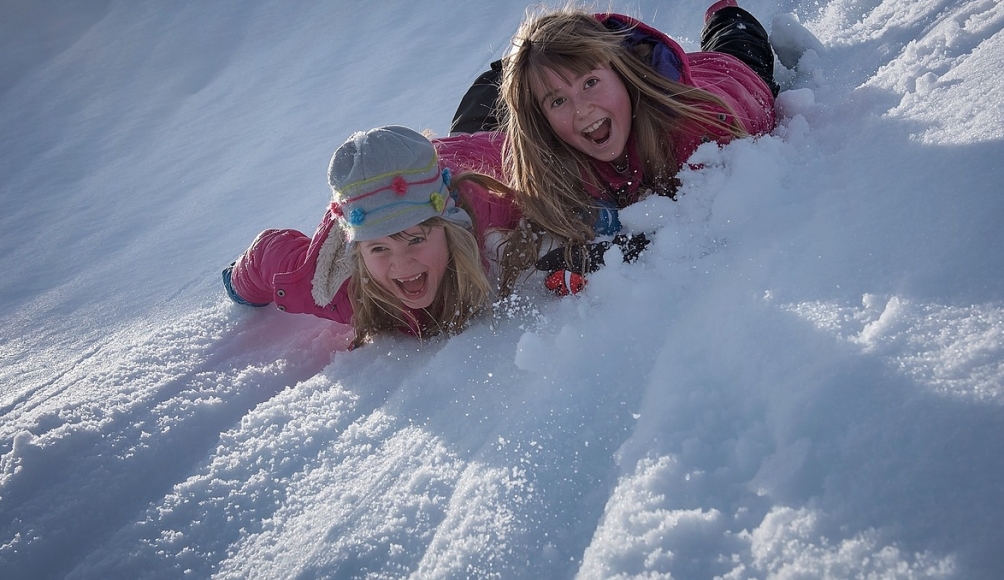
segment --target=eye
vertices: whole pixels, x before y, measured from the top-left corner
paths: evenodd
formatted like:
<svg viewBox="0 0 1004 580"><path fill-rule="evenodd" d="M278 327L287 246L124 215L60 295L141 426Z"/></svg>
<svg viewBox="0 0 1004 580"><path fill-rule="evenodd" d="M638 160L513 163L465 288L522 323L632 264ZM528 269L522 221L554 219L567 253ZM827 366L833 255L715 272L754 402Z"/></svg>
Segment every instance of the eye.
<svg viewBox="0 0 1004 580"><path fill-rule="evenodd" d="M409 239L408 244L410 245L414 245L419 244L425 241L427 237L423 236L413 236Z"/></svg>
<svg viewBox="0 0 1004 580"><path fill-rule="evenodd" d="M584 88L590 88L599 82L599 79L595 77L591 77L584 82Z"/></svg>
<svg viewBox="0 0 1004 580"><path fill-rule="evenodd" d="M566 102L566 99L563 97L558 97L551 100L550 105L551 108L556 108L560 106Z"/></svg>
<svg viewBox="0 0 1004 580"><path fill-rule="evenodd" d="M367 248L367 252L371 254L377 254L385 251L388 249L384 246L375 245Z"/></svg>

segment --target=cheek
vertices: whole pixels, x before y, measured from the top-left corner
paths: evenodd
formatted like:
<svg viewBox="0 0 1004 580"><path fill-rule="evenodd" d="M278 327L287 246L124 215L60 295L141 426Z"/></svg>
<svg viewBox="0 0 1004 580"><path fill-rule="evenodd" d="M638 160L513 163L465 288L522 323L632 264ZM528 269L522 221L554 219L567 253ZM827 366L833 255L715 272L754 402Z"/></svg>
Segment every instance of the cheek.
<svg viewBox="0 0 1004 580"><path fill-rule="evenodd" d="M543 116L547 120L548 124L554 133L558 135L562 139L567 141L568 137L573 131L570 116L562 113L557 113L553 112L549 113L545 112Z"/></svg>
<svg viewBox="0 0 1004 580"><path fill-rule="evenodd" d="M449 251L444 234L442 239L436 240L437 243L429 246L426 258L426 263L435 274L437 278L437 283L441 281L442 277L446 270L449 263Z"/></svg>
<svg viewBox="0 0 1004 580"><path fill-rule="evenodd" d="M556 119L556 115L548 110L541 110L541 116L546 120L548 124L552 129L556 129L558 124L558 120Z"/></svg>
<svg viewBox="0 0 1004 580"><path fill-rule="evenodd" d="M615 105L614 109L629 117L632 115L632 107L631 98L625 86L619 80L614 87L613 85L610 97L613 101Z"/></svg>
<svg viewBox="0 0 1004 580"><path fill-rule="evenodd" d="M376 278L382 278L386 272L386 268L383 264L384 261L377 257L363 254L362 261L370 275Z"/></svg>

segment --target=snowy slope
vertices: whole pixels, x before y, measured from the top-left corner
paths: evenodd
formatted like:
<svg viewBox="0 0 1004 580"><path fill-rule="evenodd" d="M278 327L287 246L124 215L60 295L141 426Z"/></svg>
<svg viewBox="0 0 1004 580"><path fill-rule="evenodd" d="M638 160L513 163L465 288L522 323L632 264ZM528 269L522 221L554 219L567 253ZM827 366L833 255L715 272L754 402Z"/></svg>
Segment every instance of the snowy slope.
<svg viewBox="0 0 1004 580"><path fill-rule="evenodd" d="M526 6L503 2L386 2L364 7L349 3L271 2L180 3L42 0L4 7L0 30L0 292L8 306L0 316L0 578L575 578L780 579L793 578L998 579L1004 574L1004 456L1004 199L999 195L1004 178L1004 5L993 0L744 1L772 32L780 50L781 124L772 136L697 151L679 203L653 198L624 212L622 222L655 233L653 245L635 265L609 260L581 296L558 300L530 286L458 337L423 342L391 335L349 354L343 329L315 319L232 305L222 292L218 272L266 226L313 230L329 196L324 176L330 154L351 132L393 122L443 134L468 82L503 52ZM704 2L648 0L615 5L695 48Z"/></svg>

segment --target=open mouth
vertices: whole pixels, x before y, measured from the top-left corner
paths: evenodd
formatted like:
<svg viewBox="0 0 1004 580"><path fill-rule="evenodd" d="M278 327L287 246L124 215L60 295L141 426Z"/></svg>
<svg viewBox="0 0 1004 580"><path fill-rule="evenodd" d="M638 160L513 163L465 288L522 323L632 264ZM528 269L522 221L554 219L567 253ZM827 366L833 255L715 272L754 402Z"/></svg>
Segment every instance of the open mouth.
<svg viewBox="0 0 1004 580"><path fill-rule="evenodd" d="M413 277L405 279L394 279L394 281L405 297L412 298L421 296L425 291L427 284L427 273L423 272Z"/></svg>
<svg viewBox="0 0 1004 580"><path fill-rule="evenodd" d="M581 135L598 145L603 145L610 139L611 131L611 123L609 118L603 118L583 130Z"/></svg>

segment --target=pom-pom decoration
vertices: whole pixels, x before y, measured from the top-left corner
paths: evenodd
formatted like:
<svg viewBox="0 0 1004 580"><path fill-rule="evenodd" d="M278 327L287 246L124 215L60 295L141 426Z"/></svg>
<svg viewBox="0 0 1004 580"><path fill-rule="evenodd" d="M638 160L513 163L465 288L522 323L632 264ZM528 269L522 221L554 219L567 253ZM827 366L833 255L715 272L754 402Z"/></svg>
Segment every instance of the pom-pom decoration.
<svg viewBox="0 0 1004 580"><path fill-rule="evenodd" d="M391 186L393 190L397 195L402 196L407 192L408 186L407 182L403 176L397 175L392 181Z"/></svg>
<svg viewBox="0 0 1004 580"><path fill-rule="evenodd" d="M365 211L360 208L355 208L349 213L348 217L348 221L350 225L356 226L361 225L365 220Z"/></svg>
<svg viewBox="0 0 1004 580"><path fill-rule="evenodd" d="M440 193L436 192L430 195L430 201L437 212L442 212L445 207L446 202L443 196Z"/></svg>

